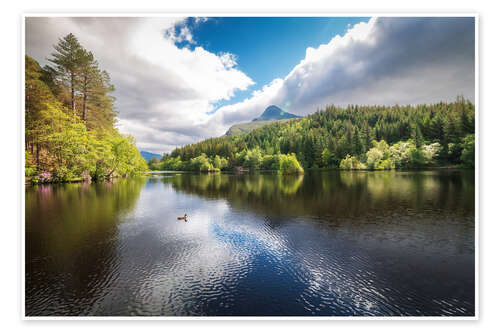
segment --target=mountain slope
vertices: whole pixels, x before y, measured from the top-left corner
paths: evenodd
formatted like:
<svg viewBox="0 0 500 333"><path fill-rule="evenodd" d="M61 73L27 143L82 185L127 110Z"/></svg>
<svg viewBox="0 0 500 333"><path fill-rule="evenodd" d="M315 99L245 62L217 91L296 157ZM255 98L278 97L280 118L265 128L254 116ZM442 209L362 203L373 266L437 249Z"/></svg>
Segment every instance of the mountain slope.
<svg viewBox="0 0 500 333"><path fill-rule="evenodd" d="M267 107L264 112L260 117L254 119L253 121L263 121L280 120L284 119L301 118L301 117L284 111L280 108L274 105L270 105L272 106Z"/></svg>
<svg viewBox="0 0 500 333"><path fill-rule="evenodd" d="M284 111L275 105L270 105L272 106L267 107L260 117L253 119L252 122L242 123L231 126L225 135L228 136L232 135L245 134L250 132L254 129L276 121L281 122L287 121L291 119L301 118L301 117Z"/></svg>
<svg viewBox="0 0 500 333"><path fill-rule="evenodd" d="M149 152L145 151L140 151L140 155L147 161L148 161L154 158L155 156L157 159L161 159L162 155Z"/></svg>

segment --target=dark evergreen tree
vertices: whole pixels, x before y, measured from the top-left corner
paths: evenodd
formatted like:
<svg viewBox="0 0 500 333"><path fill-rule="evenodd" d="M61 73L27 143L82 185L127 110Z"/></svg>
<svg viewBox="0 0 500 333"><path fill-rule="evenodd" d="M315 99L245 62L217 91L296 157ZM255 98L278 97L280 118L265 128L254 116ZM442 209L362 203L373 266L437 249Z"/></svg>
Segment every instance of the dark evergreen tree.
<svg viewBox="0 0 500 333"><path fill-rule="evenodd" d="M71 102L70 107L74 115L76 111L75 97L77 86L77 77L79 69L84 61L85 53L76 36L71 33L60 39L59 40L58 44L54 46L55 52L52 53L52 58L48 60L55 65L55 71L59 80L70 89Z"/></svg>

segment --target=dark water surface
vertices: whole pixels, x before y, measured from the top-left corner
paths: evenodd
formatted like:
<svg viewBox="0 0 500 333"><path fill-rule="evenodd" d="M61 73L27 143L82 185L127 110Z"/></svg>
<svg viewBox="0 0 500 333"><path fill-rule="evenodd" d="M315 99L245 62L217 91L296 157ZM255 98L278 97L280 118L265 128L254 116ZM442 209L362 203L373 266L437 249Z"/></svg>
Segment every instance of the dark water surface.
<svg viewBox="0 0 500 333"><path fill-rule="evenodd" d="M27 316L68 315L327 315L344 316L361 315L474 316L474 173L470 171L368 172L331 172L309 172L302 176L280 176L275 174L237 175L171 174L99 184L43 185L26 189L26 312ZM187 222L176 218L188 214Z"/></svg>

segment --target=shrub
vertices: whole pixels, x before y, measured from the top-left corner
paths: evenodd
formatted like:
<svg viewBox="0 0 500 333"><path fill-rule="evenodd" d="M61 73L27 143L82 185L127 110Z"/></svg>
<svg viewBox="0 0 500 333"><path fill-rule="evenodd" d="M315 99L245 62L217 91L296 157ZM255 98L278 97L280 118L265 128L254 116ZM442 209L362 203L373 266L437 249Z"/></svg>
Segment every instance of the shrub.
<svg viewBox="0 0 500 333"><path fill-rule="evenodd" d="M213 160L213 167L220 170L221 169L227 169L228 167L228 161L226 158L216 155Z"/></svg>
<svg viewBox="0 0 500 333"><path fill-rule="evenodd" d="M280 167L279 172L282 174L288 174L303 173L304 171L297 159L294 153L290 154L280 156Z"/></svg>
<svg viewBox="0 0 500 333"><path fill-rule="evenodd" d="M472 135L468 135L463 139L462 144L463 149L462 150L461 156L461 160L466 166L470 167L474 167L475 163L475 138L474 134L470 134Z"/></svg>
<svg viewBox="0 0 500 333"><path fill-rule="evenodd" d="M247 151L244 160L243 165L252 169L255 170L259 169L261 165L262 161L262 156L260 148L256 147L258 148L252 149Z"/></svg>
<svg viewBox="0 0 500 333"><path fill-rule="evenodd" d="M46 171L43 171L37 178L38 182L44 183L51 182L53 178L51 173Z"/></svg>
<svg viewBox="0 0 500 333"><path fill-rule="evenodd" d="M190 160L191 169L195 171L208 171L212 169L213 167L206 155L207 154L202 153L201 155L197 157Z"/></svg>
<svg viewBox="0 0 500 333"><path fill-rule="evenodd" d="M365 165L358 160L355 156L351 156L348 154L340 163L340 167L341 169L350 170L359 170L364 169L367 167Z"/></svg>
<svg viewBox="0 0 500 333"><path fill-rule="evenodd" d="M278 155L265 155L263 158L261 165L261 169L268 170L279 170L280 168L280 156Z"/></svg>
<svg viewBox="0 0 500 333"><path fill-rule="evenodd" d="M378 169L379 164L383 161L384 153L378 149L374 147L369 150L366 154L367 160L366 159L367 167L367 168L372 170L377 169Z"/></svg>

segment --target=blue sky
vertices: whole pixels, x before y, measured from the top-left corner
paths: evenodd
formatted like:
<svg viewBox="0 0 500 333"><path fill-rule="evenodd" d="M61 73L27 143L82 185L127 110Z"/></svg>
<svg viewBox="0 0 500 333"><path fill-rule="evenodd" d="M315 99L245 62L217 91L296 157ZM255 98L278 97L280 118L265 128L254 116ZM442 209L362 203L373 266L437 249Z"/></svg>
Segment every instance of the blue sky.
<svg viewBox="0 0 500 333"><path fill-rule="evenodd" d="M421 104L455 100L458 94L474 102L475 92L475 17L227 17L197 18L169 17L30 17L26 19L26 53L45 65L58 39L72 32L84 47L93 52L101 67L109 72L115 89L119 131L135 136L139 149L157 153L169 152L176 147L223 135L231 125L256 119L269 105L276 105L291 113L304 116L332 104L342 106L349 104L368 105Z"/></svg>
<svg viewBox="0 0 500 333"><path fill-rule="evenodd" d="M250 96L252 91L256 89L261 89L263 85L270 83L274 78L283 78L304 58L306 49L328 43L336 35L344 35L348 28L360 22L367 22L370 17L212 17L203 22L197 22L196 18L188 18L186 24L192 33L195 44L184 41L175 43L180 47L194 48L200 46L213 53L228 52L235 55L238 63L237 67L247 74L256 84L246 91L237 91L234 97L228 101L224 100L219 101L215 106L219 107L241 101ZM175 29L179 32L180 26Z"/></svg>

